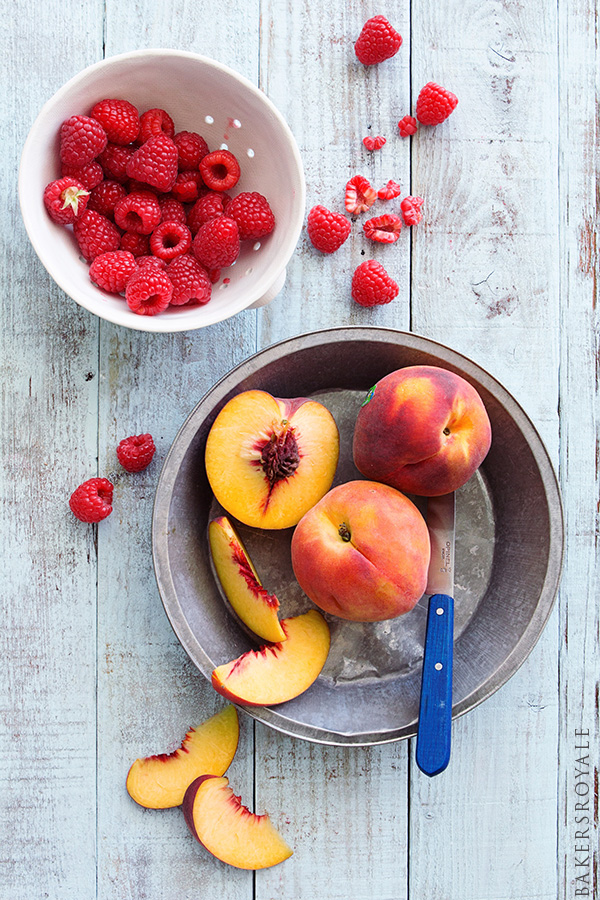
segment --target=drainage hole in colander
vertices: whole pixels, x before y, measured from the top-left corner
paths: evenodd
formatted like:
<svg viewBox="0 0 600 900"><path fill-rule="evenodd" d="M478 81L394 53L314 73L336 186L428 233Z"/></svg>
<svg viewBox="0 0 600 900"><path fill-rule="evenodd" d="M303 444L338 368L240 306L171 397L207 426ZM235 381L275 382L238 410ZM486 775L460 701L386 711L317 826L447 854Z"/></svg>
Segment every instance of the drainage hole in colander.
<svg viewBox="0 0 600 900"><path fill-rule="evenodd" d="M253 251L257 251L259 250L261 246L261 242L259 241L258 241L252 246Z"/></svg>
<svg viewBox="0 0 600 900"><path fill-rule="evenodd" d="M205 123L210 125L214 124L214 119L212 116L208 115L206 116L205 117Z"/></svg>
<svg viewBox="0 0 600 900"><path fill-rule="evenodd" d="M249 158L253 158L255 154L254 150L250 148L248 148L247 153L247 155Z"/></svg>

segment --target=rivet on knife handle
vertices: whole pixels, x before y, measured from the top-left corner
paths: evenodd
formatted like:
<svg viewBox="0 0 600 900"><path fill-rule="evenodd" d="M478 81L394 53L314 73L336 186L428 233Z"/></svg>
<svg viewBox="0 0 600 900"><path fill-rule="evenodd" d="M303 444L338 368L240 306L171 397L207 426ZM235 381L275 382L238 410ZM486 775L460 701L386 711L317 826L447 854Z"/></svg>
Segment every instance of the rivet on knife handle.
<svg viewBox="0 0 600 900"><path fill-rule="evenodd" d="M452 679L454 598L443 594L437 594L430 597L427 622L416 751L416 762L420 769L429 776L436 775L447 767L450 757L452 709Z"/></svg>

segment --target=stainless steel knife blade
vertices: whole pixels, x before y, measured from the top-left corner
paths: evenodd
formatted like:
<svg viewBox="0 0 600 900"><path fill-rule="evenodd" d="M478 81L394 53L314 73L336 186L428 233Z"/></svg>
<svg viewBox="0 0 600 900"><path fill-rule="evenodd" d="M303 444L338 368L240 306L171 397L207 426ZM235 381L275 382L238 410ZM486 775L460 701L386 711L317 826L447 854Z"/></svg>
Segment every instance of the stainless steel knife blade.
<svg viewBox="0 0 600 900"><path fill-rule="evenodd" d="M427 521L431 544L431 555L426 593L430 595L427 620L417 736L416 759L419 768L429 776L436 775L447 767L450 757L452 706L452 685L454 606L455 513L455 494L451 493L427 499Z"/></svg>

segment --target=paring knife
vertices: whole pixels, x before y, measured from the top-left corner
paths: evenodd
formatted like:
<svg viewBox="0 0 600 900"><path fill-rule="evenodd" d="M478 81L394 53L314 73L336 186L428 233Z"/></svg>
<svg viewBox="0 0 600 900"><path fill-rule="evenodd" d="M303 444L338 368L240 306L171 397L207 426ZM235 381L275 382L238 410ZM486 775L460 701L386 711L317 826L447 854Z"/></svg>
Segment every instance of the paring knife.
<svg viewBox="0 0 600 900"><path fill-rule="evenodd" d="M428 609L416 750L416 762L420 769L429 776L434 776L446 768L450 758L452 706L452 677L454 609L455 505L455 494L451 493L427 499L427 522L431 543L431 555L426 592L430 597Z"/></svg>

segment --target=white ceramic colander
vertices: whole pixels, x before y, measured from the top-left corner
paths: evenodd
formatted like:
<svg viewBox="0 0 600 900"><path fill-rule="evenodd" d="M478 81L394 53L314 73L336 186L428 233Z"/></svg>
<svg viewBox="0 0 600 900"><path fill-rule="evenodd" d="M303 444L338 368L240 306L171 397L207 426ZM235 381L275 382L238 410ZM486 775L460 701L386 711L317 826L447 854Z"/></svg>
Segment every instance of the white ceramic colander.
<svg viewBox="0 0 600 900"><path fill-rule="evenodd" d="M305 200L305 179L298 147L286 122L268 97L245 78L216 61L191 53L161 49L136 51L112 57L87 68L66 83L42 108L30 131L22 152L19 177L19 197L26 230L39 258L58 285L80 305L100 317L117 324L144 331L171 332L196 329L227 319L241 310L268 304L284 286L287 264L297 244L304 218ZM225 147L235 154L241 166L241 177L231 195L244 191L258 191L268 199L277 221L274 231L261 241L245 242L234 266L222 270L221 281L213 286L212 299L204 306L170 308L155 316L141 316L130 311L123 298L102 292L90 281L88 264L81 258L70 229L52 223L42 204L45 185L59 176L58 134L61 123L73 114L88 114L95 102L108 97L128 99L142 112L153 107L164 108L174 120L176 131L186 130L201 133L211 150Z"/></svg>

